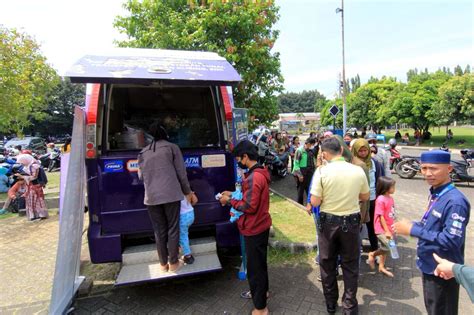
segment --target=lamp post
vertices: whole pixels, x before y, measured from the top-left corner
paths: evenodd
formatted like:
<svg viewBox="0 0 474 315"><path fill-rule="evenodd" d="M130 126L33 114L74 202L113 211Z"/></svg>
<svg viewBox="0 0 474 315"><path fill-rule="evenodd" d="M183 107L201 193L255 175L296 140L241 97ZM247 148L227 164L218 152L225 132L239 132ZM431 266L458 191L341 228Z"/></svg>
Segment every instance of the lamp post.
<svg viewBox="0 0 474 315"><path fill-rule="evenodd" d="M347 129L347 116L346 95L346 88L345 67L345 59L344 38L344 0L341 0L341 8L336 8L336 13L341 13L342 36L342 82L341 86L342 90L343 106L343 134L345 134Z"/></svg>

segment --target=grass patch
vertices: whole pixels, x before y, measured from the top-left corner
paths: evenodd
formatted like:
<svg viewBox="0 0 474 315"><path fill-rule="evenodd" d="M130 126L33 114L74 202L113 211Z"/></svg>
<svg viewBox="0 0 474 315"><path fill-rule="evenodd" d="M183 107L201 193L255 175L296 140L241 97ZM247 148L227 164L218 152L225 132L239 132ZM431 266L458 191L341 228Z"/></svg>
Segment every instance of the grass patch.
<svg viewBox="0 0 474 315"><path fill-rule="evenodd" d="M46 194L45 197L50 198L59 197L59 193L57 192L47 193L48 190L55 190L59 189L60 183L60 172L56 172L50 173L47 172L48 182L46 190ZM0 202L5 202L9 194L5 193L0 193Z"/></svg>
<svg viewBox="0 0 474 315"><path fill-rule="evenodd" d="M0 215L0 220L3 219L9 218L11 217L18 216L18 214L16 213L5 213L7 214Z"/></svg>
<svg viewBox="0 0 474 315"><path fill-rule="evenodd" d="M448 142L448 147L453 148L461 149L466 148L470 148L474 147L474 128L470 127L450 127L454 135L453 139ZM433 127L428 130L432 133L432 138L421 143L422 146L428 146L439 147L445 142L446 134L446 127ZM403 135L408 132L410 136L410 142L414 142L415 140L413 136L414 134L414 129L400 129L400 133ZM393 138L396 131L392 130L385 132L387 139ZM462 139L466 141L464 144L457 144L456 142Z"/></svg>
<svg viewBox="0 0 474 315"><path fill-rule="evenodd" d="M269 247L268 252L267 260L269 265L277 266L286 265L299 265L304 264L311 265L314 258L316 254L315 252L292 253L288 250L284 249L277 249Z"/></svg>
<svg viewBox="0 0 474 315"><path fill-rule="evenodd" d="M316 232L313 217L308 215L308 214L283 198L276 195L272 195L270 201L270 212L272 217L273 227L275 234L274 239L284 242L314 242L316 238Z"/></svg>

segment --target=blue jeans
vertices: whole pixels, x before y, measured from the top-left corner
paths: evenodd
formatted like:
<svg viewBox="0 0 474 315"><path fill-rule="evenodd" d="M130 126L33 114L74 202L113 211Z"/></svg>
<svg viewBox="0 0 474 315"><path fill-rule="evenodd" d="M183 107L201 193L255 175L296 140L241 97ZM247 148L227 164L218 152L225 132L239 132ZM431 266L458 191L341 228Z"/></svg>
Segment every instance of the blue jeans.
<svg viewBox="0 0 474 315"><path fill-rule="evenodd" d="M180 232L179 239L179 244L183 252L183 255L190 255L191 253L191 248L190 250L188 231L190 226L191 226L194 221L194 211L190 211L179 215L180 216L180 220L179 225Z"/></svg>

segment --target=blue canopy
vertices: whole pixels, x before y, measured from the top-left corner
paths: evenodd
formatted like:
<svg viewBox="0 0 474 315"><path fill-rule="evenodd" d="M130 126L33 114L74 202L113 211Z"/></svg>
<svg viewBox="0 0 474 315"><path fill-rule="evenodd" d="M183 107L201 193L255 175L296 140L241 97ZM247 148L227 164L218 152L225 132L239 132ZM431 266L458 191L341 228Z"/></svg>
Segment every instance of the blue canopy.
<svg viewBox="0 0 474 315"><path fill-rule="evenodd" d="M129 48L117 48L102 54L87 55L79 60L66 72L65 76L70 78L72 83L135 83L150 84L156 81L165 84L189 84L234 85L241 81L239 74L226 59L215 53L207 52Z"/></svg>

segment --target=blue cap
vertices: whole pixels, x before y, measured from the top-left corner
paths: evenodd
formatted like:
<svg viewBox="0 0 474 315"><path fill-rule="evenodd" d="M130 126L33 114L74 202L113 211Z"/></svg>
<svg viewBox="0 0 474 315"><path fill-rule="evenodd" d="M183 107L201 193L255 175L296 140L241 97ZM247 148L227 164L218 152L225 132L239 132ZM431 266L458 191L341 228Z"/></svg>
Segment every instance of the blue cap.
<svg viewBox="0 0 474 315"><path fill-rule="evenodd" d="M433 150L431 151L427 151L422 153L421 156L421 163L442 164L450 164L450 153L442 150Z"/></svg>

